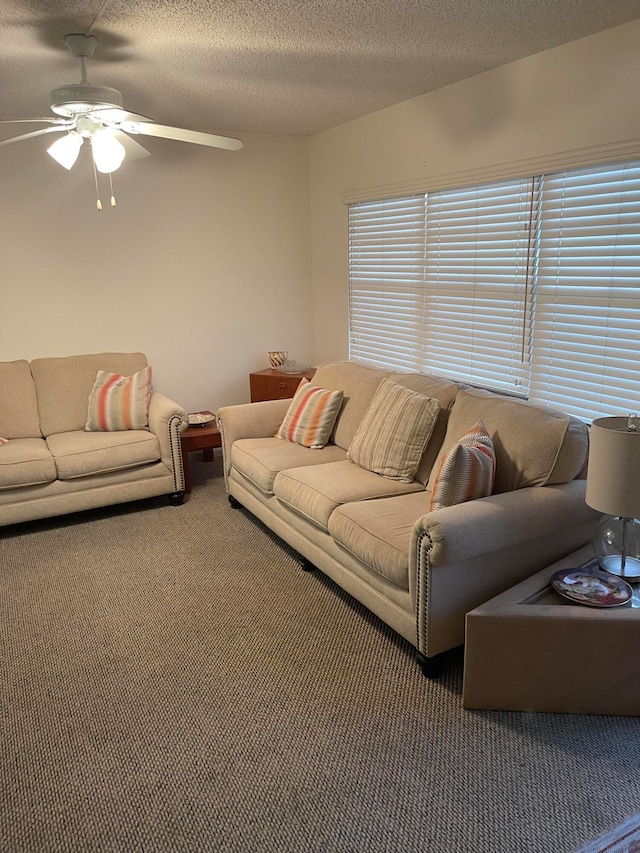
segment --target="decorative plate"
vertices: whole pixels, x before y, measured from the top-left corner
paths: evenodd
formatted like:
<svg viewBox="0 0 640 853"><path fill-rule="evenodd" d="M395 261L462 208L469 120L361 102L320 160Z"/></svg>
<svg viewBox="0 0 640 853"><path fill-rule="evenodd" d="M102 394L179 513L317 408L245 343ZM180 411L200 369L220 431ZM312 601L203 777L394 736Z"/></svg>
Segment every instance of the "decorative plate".
<svg viewBox="0 0 640 853"><path fill-rule="evenodd" d="M211 414L197 413L193 413L188 415L188 424L191 426L198 425L202 426L214 420L215 416Z"/></svg>
<svg viewBox="0 0 640 853"><path fill-rule="evenodd" d="M311 368L311 366L307 364L300 364L296 362L286 362L277 368L278 372L289 374L303 373L309 371Z"/></svg>
<svg viewBox="0 0 640 853"><path fill-rule="evenodd" d="M592 569L586 571L582 569L566 569L555 572L551 579L551 586L563 596L575 602L596 607L613 607L623 605L632 599L633 591L631 586L623 579L606 572Z"/></svg>

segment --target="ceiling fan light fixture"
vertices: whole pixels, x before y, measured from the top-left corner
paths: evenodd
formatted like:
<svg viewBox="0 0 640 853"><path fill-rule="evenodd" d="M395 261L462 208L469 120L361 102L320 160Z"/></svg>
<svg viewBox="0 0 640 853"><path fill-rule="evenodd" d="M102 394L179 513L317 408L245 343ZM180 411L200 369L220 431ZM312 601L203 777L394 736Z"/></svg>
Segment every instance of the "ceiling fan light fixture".
<svg viewBox="0 0 640 853"><path fill-rule="evenodd" d="M122 108L123 104L122 94L117 90L110 87L96 86L86 83L81 84L70 84L56 88L50 92L50 102L52 111L56 114L65 118L101 109Z"/></svg>
<svg viewBox="0 0 640 853"><path fill-rule="evenodd" d="M133 139L131 135L148 136L228 150L240 150L243 146L242 140L199 131L159 124L147 117L124 109L122 94L117 89L90 84L87 75L87 59L93 56L97 42L95 35L71 34L64 38L70 52L80 63L80 82L57 87L50 92L50 103L54 118L0 119L0 125L17 121L44 123L44 128L1 140L0 147L13 143L51 133L63 133L47 150L49 155L67 170L71 169L77 160L84 140L89 139L92 150L92 161L98 209L102 209L98 188L98 172L109 174L118 169L125 158L138 159L149 156L150 152ZM115 207L115 197L111 191L111 204ZM108 1L103 0L101 11Z"/></svg>
<svg viewBox="0 0 640 853"><path fill-rule="evenodd" d="M54 142L47 148L47 153L61 165L68 170L72 168L78 158L79 152L84 140L82 136L74 130Z"/></svg>
<svg viewBox="0 0 640 853"><path fill-rule="evenodd" d="M93 159L97 169L102 173L110 173L118 169L122 163L125 157L125 149L115 136L115 132L109 128L103 128L96 130L91 137L91 142Z"/></svg>

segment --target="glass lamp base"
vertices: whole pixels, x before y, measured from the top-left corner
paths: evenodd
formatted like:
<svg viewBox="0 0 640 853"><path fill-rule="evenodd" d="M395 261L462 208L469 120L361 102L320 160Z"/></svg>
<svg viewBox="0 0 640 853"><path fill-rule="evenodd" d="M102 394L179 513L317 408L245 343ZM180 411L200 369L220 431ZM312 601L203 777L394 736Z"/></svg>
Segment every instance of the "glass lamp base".
<svg viewBox="0 0 640 853"><path fill-rule="evenodd" d="M594 550L602 569L610 573L632 581L640 581L640 523L639 519L606 516L599 526L594 537L593 544Z"/></svg>

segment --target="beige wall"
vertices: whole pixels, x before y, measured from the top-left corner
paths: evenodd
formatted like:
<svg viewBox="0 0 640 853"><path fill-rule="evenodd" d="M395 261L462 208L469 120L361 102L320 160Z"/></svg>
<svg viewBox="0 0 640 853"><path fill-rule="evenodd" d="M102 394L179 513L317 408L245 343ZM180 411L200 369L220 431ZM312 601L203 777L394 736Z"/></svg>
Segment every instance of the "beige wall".
<svg viewBox="0 0 640 853"><path fill-rule="evenodd" d="M0 149L0 360L112 350L143 350L154 368L156 387L193 410L249 400L248 371L266 367L268 349L286 349L299 361L312 360L307 144L303 138L242 134L246 147L240 152L219 151L167 141L144 140L153 156L124 166L113 175L118 206L109 207L108 181L103 176L103 213L96 212L93 177L89 161L80 162L68 173L46 155L43 139L29 141Z"/></svg>
<svg viewBox="0 0 640 853"><path fill-rule="evenodd" d="M640 110L637 105L640 88L640 20L630 24L533 56L362 118L313 137L310 142L314 340L316 361L346 357L348 349L347 209L342 200L345 192L395 185L446 173L480 170L497 164L549 155L561 151L603 145L640 138Z"/></svg>

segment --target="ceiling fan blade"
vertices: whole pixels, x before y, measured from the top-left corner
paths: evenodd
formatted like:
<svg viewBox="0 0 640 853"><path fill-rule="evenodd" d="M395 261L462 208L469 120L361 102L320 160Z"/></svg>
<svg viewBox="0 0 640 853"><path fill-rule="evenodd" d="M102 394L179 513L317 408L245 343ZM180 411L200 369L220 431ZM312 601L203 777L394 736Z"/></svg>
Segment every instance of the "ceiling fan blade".
<svg viewBox="0 0 640 853"><path fill-rule="evenodd" d="M0 119L0 124L19 123L48 123L58 125L62 127L74 125L74 121L69 122L68 120L59 118L49 117L43 117L39 118L14 118Z"/></svg>
<svg viewBox="0 0 640 853"><path fill-rule="evenodd" d="M103 108L97 107L90 112L102 121L119 123L123 121L133 121L150 122L153 120L139 114L129 112L123 109L112 107L107 107Z"/></svg>
<svg viewBox="0 0 640 853"><path fill-rule="evenodd" d="M123 121L120 126L126 133L140 134L170 139L230 150L238 150L244 147L242 142L238 139L206 133L151 123L142 123Z"/></svg>
<svg viewBox="0 0 640 853"><path fill-rule="evenodd" d="M125 149L127 159L141 159L150 156L150 152L137 142L120 130L115 130L115 138L122 144Z"/></svg>
<svg viewBox="0 0 640 853"><path fill-rule="evenodd" d="M15 137L0 141L0 147L13 143L35 137L53 132L66 132L69 128L66 126L58 126L56 127L49 127Z"/></svg>

